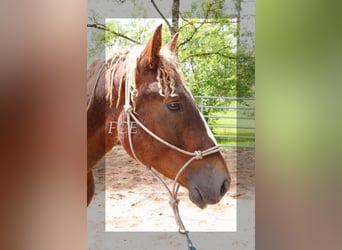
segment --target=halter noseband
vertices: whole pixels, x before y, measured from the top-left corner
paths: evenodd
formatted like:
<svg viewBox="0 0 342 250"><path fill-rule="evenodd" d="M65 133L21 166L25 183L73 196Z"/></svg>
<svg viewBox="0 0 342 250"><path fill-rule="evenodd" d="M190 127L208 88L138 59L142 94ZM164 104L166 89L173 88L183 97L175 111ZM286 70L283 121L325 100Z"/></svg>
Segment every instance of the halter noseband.
<svg viewBox="0 0 342 250"><path fill-rule="evenodd" d="M220 151L220 146L216 145L212 147L202 151L197 150L193 152L187 151L176 146L166 141L154 133L149 129L134 115L133 108L131 105L130 86L129 87L130 82L126 78L125 87L125 99L124 110L127 116L127 127L128 139L131 152L134 158L146 167L153 175L157 179L162 183L170 195L170 199L169 203L173 210L176 222L179 228L178 232L186 236L189 250L196 250L191 241L187 231L181 219L178 208L179 200L177 197L178 191L180 186L177 182L182 172L189 166L191 162L195 160L199 160L208 155L210 155ZM179 152L191 157L178 171L174 179L173 185L171 191L165 182L151 166L147 166L140 161L135 154L133 142L131 133L132 129L131 118L147 133L152 137L163 144Z"/></svg>

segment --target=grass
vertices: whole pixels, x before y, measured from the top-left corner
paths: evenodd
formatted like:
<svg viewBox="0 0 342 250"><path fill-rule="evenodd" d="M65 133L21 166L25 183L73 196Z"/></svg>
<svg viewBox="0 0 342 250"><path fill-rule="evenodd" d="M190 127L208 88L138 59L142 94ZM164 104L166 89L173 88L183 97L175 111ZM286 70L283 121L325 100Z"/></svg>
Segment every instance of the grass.
<svg viewBox="0 0 342 250"><path fill-rule="evenodd" d="M239 127L255 127L255 119L250 120L245 119L217 118L209 118L208 122L210 126L211 125L220 126L218 125L225 126L231 126L235 128L211 128L215 136L222 135L235 137L233 138L224 138L216 137L218 143L223 145L227 144L232 146L226 146L229 147L237 147L241 148L248 147L254 147L255 143L255 138L236 138L236 136L244 136L255 137L255 129L247 128L236 128ZM240 110L238 111L234 109L227 110L219 110L211 113L211 115L227 116L232 117L254 117L254 112L250 111Z"/></svg>

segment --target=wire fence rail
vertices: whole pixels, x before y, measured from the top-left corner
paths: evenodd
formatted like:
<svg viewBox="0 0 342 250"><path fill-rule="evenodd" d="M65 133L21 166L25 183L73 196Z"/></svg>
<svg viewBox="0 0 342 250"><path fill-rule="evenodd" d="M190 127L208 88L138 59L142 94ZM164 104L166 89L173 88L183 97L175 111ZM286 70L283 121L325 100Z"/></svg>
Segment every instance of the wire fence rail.
<svg viewBox="0 0 342 250"><path fill-rule="evenodd" d="M255 98L212 96L195 96L195 99L202 113L207 121L209 126L218 142L223 147L245 149L255 149L255 108L254 106Z"/></svg>

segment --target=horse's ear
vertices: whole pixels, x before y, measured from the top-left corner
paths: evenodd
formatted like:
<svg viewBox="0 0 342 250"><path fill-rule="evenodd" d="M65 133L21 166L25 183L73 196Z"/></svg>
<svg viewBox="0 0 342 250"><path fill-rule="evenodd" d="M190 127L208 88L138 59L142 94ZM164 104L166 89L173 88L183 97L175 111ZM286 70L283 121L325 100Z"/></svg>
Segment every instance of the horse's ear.
<svg viewBox="0 0 342 250"><path fill-rule="evenodd" d="M142 52L140 56L140 60L141 66L146 66L152 69L156 67L158 67L157 66L159 62L159 58L160 50L162 46L162 24L160 24L155 31L153 35Z"/></svg>
<svg viewBox="0 0 342 250"><path fill-rule="evenodd" d="M166 45L167 48L173 52L175 52L177 48L179 33L177 32L173 37Z"/></svg>

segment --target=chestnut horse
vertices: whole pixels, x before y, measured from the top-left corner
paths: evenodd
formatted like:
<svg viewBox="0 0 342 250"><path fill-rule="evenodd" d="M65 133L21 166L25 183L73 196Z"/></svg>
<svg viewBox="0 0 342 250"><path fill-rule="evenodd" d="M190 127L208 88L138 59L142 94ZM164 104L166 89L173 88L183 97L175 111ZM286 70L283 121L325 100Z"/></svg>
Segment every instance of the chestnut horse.
<svg viewBox="0 0 342 250"><path fill-rule="evenodd" d="M115 53L104 62L96 61L91 64L88 70L87 99L88 99L87 118L87 201L89 206L94 193L94 182L92 168L114 145L121 144L130 156L147 166L152 167L165 176L177 182L189 190L189 199L200 208L205 208L207 204L216 204L227 191L230 183L230 178L226 164L218 148L216 141L198 108L191 93L187 87L175 53L177 45L178 33L166 45L162 46L162 25L160 25L146 45Z"/></svg>

